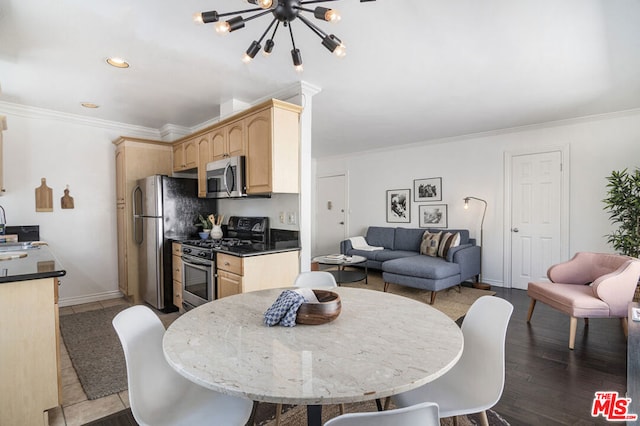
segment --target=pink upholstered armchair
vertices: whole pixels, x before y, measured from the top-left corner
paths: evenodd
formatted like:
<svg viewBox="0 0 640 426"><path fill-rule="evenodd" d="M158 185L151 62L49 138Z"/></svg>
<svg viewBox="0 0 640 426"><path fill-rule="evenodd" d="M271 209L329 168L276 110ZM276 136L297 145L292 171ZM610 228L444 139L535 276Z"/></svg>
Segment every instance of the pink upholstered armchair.
<svg viewBox="0 0 640 426"><path fill-rule="evenodd" d="M577 318L584 318L587 327L589 318L620 318L626 336L627 333L627 321L628 303L632 301L640 275L640 260L622 255L585 252L578 252L573 258L566 262L555 265L549 268L547 275L551 282L529 282L527 292L531 299L527 320L529 323L537 300L571 316L570 327L569 348L574 349L577 326Z"/></svg>

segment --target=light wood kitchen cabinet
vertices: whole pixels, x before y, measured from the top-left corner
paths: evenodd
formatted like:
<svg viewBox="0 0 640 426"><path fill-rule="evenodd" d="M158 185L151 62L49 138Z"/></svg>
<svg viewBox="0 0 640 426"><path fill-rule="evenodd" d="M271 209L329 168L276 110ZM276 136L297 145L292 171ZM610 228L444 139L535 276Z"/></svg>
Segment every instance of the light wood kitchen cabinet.
<svg viewBox="0 0 640 426"><path fill-rule="evenodd" d="M244 119L246 136L246 170L247 194L290 193L299 193L299 118L300 108L294 105L272 100L272 105L266 108L253 113Z"/></svg>
<svg viewBox="0 0 640 426"><path fill-rule="evenodd" d="M57 277L5 283L0 284L0 323L2 327L0 334L0 408L0 425L48 425L47 411L62 404L62 387L60 371L60 345Z"/></svg>
<svg viewBox="0 0 640 426"><path fill-rule="evenodd" d="M4 169L3 164L3 130L7 130L6 123L6 118L0 114L0 196L5 192L4 181L3 177L4 177L3 173Z"/></svg>
<svg viewBox="0 0 640 426"><path fill-rule="evenodd" d="M233 156L245 155L245 129L244 120L238 120L228 124L214 132L212 136L212 161L219 160Z"/></svg>
<svg viewBox="0 0 640 426"><path fill-rule="evenodd" d="M181 244L173 241L172 246L172 256L173 278L173 302L174 306L178 307L181 313L183 311L182 298L182 271Z"/></svg>
<svg viewBox="0 0 640 426"><path fill-rule="evenodd" d="M295 279L299 273L299 250L245 257L240 257L221 253L217 253L218 298L224 297L236 294L265 289L292 286Z"/></svg>
<svg viewBox="0 0 640 426"><path fill-rule="evenodd" d="M182 142L178 143L173 146L173 172L178 172L198 168L198 155L197 138L193 138Z"/></svg>
<svg viewBox="0 0 640 426"><path fill-rule="evenodd" d="M122 137L113 142L116 146L115 158L116 168L116 206L118 257L118 278L120 291L127 297L135 303L141 300L139 288L138 265L139 246L135 242L133 232L133 215L132 194L138 179L157 174L171 175L172 169L172 147L170 143L133 138Z"/></svg>

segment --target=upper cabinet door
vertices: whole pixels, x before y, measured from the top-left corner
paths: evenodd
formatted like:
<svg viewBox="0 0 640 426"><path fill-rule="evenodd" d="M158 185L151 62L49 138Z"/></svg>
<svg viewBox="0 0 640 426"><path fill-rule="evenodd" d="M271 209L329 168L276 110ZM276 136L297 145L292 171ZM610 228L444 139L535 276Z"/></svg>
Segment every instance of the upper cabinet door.
<svg viewBox="0 0 640 426"><path fill-rule="evenodd" d="M271 108L253 114L245 119L247 140L246 151L247 157L246 166L247 194L260 194L274 192L271 184L272 166Z"/></svg>
<svg viewBox="0 0 640 426"><path fill-rule="evenodd" d="M240 120L227 126L227 142L228 156L234 156L245 155L245 120Z"/></svg>
<svg viewBox="0 0 640 426"><path fill-rule="evenodd" d="M227 153L227 135L226 126L221 128L214 130L211 136L211 146L210 144L211 152L211 157L212 161L223 159Z"/></svg>

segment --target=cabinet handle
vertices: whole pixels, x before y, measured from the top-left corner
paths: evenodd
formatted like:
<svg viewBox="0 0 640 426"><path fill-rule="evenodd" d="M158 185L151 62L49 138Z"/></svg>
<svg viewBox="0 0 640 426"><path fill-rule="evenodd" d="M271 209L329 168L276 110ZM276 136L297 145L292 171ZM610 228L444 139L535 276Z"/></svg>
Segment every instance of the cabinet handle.
<svg viewBox="0 0 640 426"><path fill-rule="evenodd" d="M229 262L225 262L224 265L226 266L230 266L230 263Z"/></svg>

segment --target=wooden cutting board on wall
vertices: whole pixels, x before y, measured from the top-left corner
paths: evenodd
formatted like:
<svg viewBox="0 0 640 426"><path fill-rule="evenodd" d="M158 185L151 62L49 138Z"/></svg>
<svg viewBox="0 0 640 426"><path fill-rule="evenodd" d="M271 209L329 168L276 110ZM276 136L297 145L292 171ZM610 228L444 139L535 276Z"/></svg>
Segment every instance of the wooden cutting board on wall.
<svg viewBox="0 0 640 426"><path fill-rule="evenodd" d="M53 196L51 188L47 187L46 182L46 178L41 178L41 186L35 189L36 212L53 212Z"/></svg>

